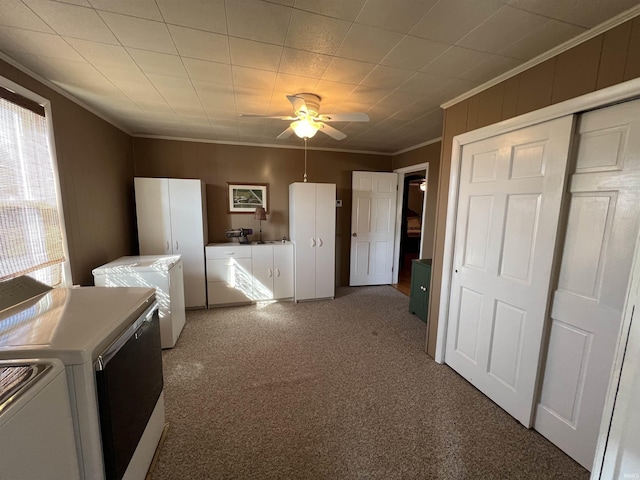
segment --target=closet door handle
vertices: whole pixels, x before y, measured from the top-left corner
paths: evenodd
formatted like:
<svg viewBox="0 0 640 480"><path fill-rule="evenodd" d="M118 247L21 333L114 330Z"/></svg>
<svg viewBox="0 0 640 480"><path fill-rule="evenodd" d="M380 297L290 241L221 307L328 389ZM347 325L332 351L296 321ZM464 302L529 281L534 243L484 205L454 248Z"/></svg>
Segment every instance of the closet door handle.
<svg viewBox="0 0 640 480"><path fill-rule="evenodd" d="M321 247L323 246L323 242L321 238L318 238L318 243L320 248Z"/></svg>
<svg viewBox="0 0 640 480"><path fill-rule="evenodd" d="M170 246L169 241L167 241L166 244L166 250L168 253Z"/></svg>
<svg viewBox="0 0 640 480"><path fill-rule="evenodd" d="M280 277L281 274L279 268L276 268L276 277Z"/></svg>
<svg viewBox="0 0 640 480"><path fill-rule="evenodd" d="M177 240L176 243L176 250L179 250L179 244Z"/></svg>
<svg viewBox="0 0 640 480"><path fill-rule="evenodd" d="M311 245L309 246L314 247L316 246L316 242L315 238L312 238L311 241Z"/></svg>
<svg viewBox="0 0 640 480"><path fill-rule="evenodd" d="M270 278L273 277L273 272L272 268L269 268L269 276Z"/></svg>

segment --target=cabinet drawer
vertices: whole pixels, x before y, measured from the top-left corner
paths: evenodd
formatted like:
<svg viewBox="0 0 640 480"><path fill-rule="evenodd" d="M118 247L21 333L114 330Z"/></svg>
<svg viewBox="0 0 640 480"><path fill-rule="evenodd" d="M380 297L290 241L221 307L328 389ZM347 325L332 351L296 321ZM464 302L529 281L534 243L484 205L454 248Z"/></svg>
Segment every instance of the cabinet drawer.
<svg viewBox="0 0 640 480"><path fill-rule="evenodd" d="M208 259L239 258L251 258L251 246L249 245L230 244L229 246L223 245L209 246L205 247L206 257Z"/></svg>
<svg viewBox="0 0 640 480"><path fill-rule="evenodd" d="M225 282L210 282L207 284L208 288L209 305L213 306L220 305L246 304L252 302L252 293L249 285L239 285L233 286Z"/></svg>

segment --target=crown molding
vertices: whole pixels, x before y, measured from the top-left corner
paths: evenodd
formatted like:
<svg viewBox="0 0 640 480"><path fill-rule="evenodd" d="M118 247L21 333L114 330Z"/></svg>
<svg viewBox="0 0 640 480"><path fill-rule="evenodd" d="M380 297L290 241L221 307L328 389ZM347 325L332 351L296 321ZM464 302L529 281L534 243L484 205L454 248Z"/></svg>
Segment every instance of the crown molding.
<svg viewBox="0 0 640 480"><path fill-rule="evenodd" d="M103 120L130 136L131 136L131 132L110 118L101 113L66 91L55 84L29 69L1 51L0 52L0 59L25 74L74 103ZM46 98L39 94L38 94L41 98Z"/></svg>
<svg viewBox="0 0 640 480"><path fill-rule="evenodd" d="M605 32L639 15L640 13L640 4L602 23L526 62L459 96L449 101L442 104L441 108L446 109L473 96L498 84L528 69L560 54Z"/></svg>
<svg viewBox="0 0 640 480"><path fill-rule="evenodd" d="M394 156L400 155L420 148L426 146L442 141L442 137L438 137L433 139L407 148L402 150L400 150L392 154Z"/></svg>

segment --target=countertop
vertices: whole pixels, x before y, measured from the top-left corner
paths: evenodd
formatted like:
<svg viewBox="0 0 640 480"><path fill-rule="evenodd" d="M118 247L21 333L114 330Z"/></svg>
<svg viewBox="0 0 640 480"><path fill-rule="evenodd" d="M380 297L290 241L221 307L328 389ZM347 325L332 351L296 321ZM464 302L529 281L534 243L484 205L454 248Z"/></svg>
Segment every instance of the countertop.
<svg viewBox="0 0 640 480"><path fill-rule="evenodd" d="M238 246L249 246L266 245L287 244L291 244L291 241L282 242L280 239L275 241L265 241L261 244L257 242L252 242L244 244L243 243L235 242L210 243L206 245L207 247L216 246L228 247L231 246L235 247Z"/></svg>

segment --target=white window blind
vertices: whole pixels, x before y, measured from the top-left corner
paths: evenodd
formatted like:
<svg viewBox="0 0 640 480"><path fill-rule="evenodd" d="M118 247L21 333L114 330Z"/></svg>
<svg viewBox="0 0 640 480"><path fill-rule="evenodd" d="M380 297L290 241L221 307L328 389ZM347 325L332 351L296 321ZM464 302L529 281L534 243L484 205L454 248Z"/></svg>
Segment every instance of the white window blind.
<svg viewBox="0 0 640 480"><path fill-rule="evenodd" d="M52 285L62 282L62 263L65 259L63 241L56 192L55 172L48 142L47 125L43 107L0 87L0 280L30 273Z"/></svg>

